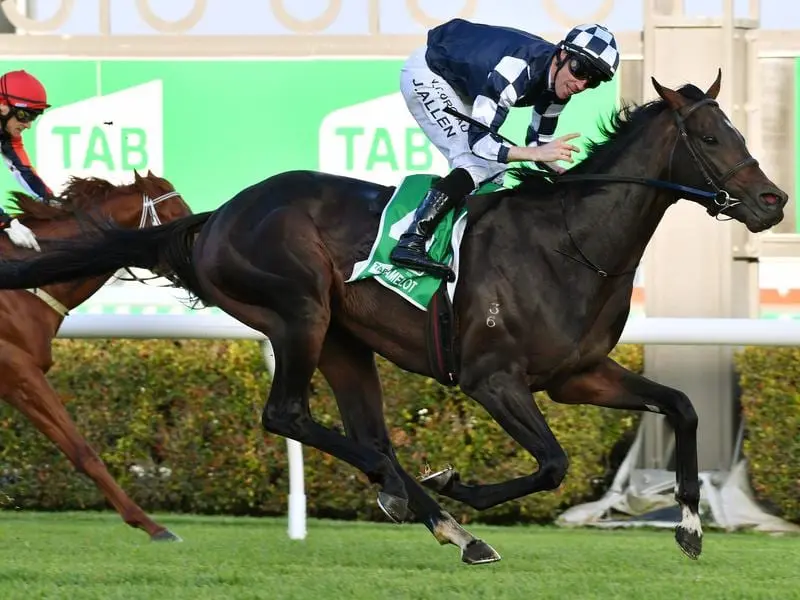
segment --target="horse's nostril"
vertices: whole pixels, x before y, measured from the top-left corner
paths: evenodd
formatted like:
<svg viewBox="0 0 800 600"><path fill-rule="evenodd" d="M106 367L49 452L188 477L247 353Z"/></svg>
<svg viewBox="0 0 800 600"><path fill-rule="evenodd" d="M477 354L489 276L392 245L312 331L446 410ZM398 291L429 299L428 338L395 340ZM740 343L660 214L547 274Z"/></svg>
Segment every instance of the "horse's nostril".
<svg viewBox="0 0 800 600"><path fill-rule="evenodd" d="M767 205L772 206L778 204L779 200L778 196L774 194L770 193L766 193L760 195L761 200Z"/></svg>

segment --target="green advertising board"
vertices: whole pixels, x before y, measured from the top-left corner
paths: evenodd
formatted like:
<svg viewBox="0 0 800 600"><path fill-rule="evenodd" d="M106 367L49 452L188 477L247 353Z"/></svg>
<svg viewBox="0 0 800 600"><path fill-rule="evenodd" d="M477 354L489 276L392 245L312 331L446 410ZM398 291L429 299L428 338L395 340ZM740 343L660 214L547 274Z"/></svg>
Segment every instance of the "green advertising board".
<svg viewBox="0 0 800 600"><path fill-rule="evenodd" d="M25 145L40 174L57 191L70 175L103 177L118 183L130 182L133 169L150 170L169 179L195 211L214 209L240 190L276 173L294 169L317 169L389 184L397 183L402 175L418 172L446 173L447 164L414 123L399 92L400 59L311 59L293 60L29 60L0 62L2 70L26 69L44 81L52 107L25 136ZM618 84L607 84L574 97L561 116L557 133L582 132L578 145L599 137L598 121L610 114L618 99ZM509 138L523 143L531 109L512 109L501 131ZM19 188L9 173L0 169L0 193Z"/></svg>

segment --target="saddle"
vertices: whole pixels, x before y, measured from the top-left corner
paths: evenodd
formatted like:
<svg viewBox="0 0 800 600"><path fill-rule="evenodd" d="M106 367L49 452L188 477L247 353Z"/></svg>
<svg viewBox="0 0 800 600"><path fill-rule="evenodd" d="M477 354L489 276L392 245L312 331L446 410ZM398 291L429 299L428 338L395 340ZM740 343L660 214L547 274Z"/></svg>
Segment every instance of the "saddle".
<svg viewBox="0 0 800 600"><path fill-rule="evenodd" d="M373 201L373 210L382 214L377 234L366 260L357 261L350 276L345 283L375 277L380 283L427 313L425 334L428 360L434 378L443 385L456 386L459 380L458 366L460 361L457 334L458 330L447 281L428 274L424 274L397 266L391 262L390 254L399 233L407 228L407 221L416 209L419 200L439 176L429 174L414 174L405 177L399 186L386 187ZM436 235L429 251L433 259L446 263L448 256L456 258L462 234L498 202L498 194L508 193L508 189L487 181L474 193L461 200L453 209L450 218L446 217L438 226ZM458 219L460 223L458 230L455 224Z"/></svg>

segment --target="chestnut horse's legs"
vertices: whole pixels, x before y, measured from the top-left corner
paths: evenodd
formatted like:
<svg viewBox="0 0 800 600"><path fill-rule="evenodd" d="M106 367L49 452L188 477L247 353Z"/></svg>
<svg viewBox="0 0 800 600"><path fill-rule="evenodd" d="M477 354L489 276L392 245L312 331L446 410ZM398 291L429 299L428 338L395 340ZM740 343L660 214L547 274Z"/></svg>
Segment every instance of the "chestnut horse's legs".
<svg viewBox="0 0 800 600"><path fill-rule="evenodd" d="M0 392L9 403L21 412L68 457L78 470L91 478L117 512L128 525L145 530L153 540L180 540L180 538L152 520L119 486L95 451L80 434L60 399L47 381L41 370L30 361L22 352L4 344L0 351L6 376L0 384Z"/></svg>

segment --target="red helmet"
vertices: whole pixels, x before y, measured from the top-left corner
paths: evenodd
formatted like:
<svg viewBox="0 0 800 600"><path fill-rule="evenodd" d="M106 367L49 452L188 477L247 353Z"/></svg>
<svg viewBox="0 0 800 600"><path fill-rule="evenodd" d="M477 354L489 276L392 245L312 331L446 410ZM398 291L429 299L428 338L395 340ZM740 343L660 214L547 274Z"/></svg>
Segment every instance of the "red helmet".
<svg viewBox="0 0 800 600"><path fill-rule="evenodd" d="M24 70L17 70L6 73L0 79L0 102L7 102L10 106L37 110L43 110L50 107L47 101L46 90L38 79Z"/></svg>

